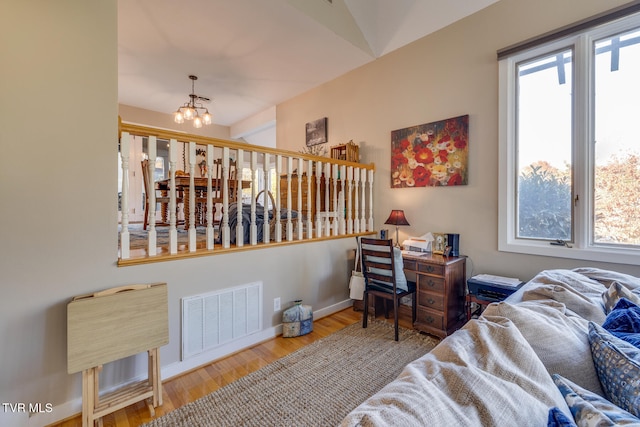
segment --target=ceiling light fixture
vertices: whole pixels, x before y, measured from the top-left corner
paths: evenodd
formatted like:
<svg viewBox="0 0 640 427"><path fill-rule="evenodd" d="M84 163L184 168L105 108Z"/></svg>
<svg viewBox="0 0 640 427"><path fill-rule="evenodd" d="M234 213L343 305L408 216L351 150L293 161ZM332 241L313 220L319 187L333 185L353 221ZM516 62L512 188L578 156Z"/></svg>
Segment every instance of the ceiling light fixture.
<svg viewBox="0 0 640 427"><path fill-rule="evenodd" d="M210 125L212 122L212 117L207 108L202 105L201 101L210 102L209 98L196 95L194 89L194 84L198 77L194 75L189 75L189 77L192 81L192 90L189 96L189 101L178 108L174 113L174 121L179 124L184 123L185 120L193 120L193 126L196 128L200 128L204 125ZM200 110L204 110L204 114L200 115Z"/></svg>

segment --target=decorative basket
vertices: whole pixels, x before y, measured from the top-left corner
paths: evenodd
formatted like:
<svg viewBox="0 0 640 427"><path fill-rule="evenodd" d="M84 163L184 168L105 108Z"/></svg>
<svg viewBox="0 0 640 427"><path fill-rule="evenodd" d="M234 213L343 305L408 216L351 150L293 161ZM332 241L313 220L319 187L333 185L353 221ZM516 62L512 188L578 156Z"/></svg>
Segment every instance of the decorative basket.
<svg viewBox="0 0 640 427"><path fill-rule="evenodd" d="M283 337L296 337L310 333L313 329L313 318L312 307L309 305L302 305L302 300L296 300L294 306L291 307L283 312Z"/></svg>

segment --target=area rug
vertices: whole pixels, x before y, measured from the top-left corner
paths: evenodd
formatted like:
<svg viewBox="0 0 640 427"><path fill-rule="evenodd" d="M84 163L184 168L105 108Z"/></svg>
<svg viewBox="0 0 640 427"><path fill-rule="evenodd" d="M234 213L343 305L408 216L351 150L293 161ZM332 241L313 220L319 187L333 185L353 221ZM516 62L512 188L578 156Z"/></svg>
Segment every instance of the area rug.
<svg viewBox="0 0 640 427"><path fill-rule="evenodd" d="M410 330L401 328L398 343L393 338L393 325L381 320L371 319L366 329L358 322L298 350L210 394L150 422L144 427L241 426L326 426L339 424L349 412L398 376L405 365L428 352L438 343L438 339Z"/></svg>

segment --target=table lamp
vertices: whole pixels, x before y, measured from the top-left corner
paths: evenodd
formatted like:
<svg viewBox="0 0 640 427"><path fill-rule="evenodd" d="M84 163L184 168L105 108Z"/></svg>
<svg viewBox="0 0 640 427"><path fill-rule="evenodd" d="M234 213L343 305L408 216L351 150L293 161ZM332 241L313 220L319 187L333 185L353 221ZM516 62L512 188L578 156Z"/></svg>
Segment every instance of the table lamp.
<svg viewBox="0 0 640 427"><path fill-rule="evenodd" d="M398 229L400 225L406 226L410 225L405 217L403 210L392 210L390 216L385 222L385 224L390 224L396 226L396 242L395 246L400 248L399 241L399 235Z"/></svg>

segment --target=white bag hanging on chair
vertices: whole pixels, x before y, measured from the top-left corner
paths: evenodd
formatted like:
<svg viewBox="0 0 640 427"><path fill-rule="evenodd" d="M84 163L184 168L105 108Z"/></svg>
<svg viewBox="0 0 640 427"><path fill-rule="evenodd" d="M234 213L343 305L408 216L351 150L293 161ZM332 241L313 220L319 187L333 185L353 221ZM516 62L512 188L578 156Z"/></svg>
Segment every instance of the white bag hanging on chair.
<svg viewBox="0 0 640 427"><path fill-rule="evenodd" d="M356 300L363 300L364 297L365 281L362 271L360 271L361 265L359 258L360 247L359 242L356 248L355 264L355 268L352 272L349 284L350 294L350 298Z"/></svg>

